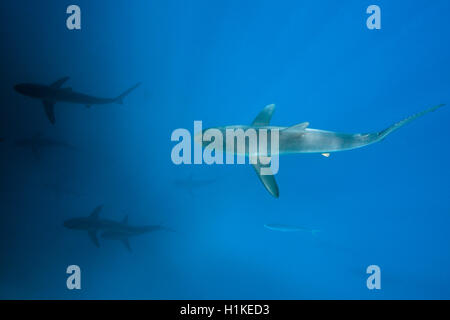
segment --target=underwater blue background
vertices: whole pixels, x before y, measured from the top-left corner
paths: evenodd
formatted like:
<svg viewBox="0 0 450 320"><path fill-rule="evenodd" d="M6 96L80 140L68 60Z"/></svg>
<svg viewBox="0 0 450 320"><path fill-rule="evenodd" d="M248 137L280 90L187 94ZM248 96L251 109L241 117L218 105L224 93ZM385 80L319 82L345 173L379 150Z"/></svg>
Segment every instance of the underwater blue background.
<svg viewBox="0 0 450 320"><path fill-rule="evenodd" d="M312 128L346 132L368 132L380 130L412 114L441 103L450 103L450 48L449 1L265 1L182 1L178 0L152 1L25 1L0 1L1 58L0 91L0 137L6 138L0 145L0 299L450 299L450 180L448 139L450 135L448 106L426 116L397 131L382 142L357 150L333 154L329 159L316 154L282 156L277 180L280 188L280 199L271 198L249 166L174 165L171 160L171 132L178 127L193 130L193 120L202 120L205 127L230 124L249 124L263 107L273 102L278 106L271 123L288 126L309 120ZM49 124L40 102L17 94L12 87L19 82L51 83L64 76L72 77L66 84L77 91L103 97L114 97L140 80L143 84L125 99L125 105L85 106L60 103L56 105L56 125ZM162 224L175 232L157 232L130 239L133 250L130 254L120 242L101 239L101 248L96 248L85 233L66 229L61 225L66 219L88 215L98 204L105 204L100 217L120 220L128 213L130 225ZM38 160L29 150L16 147L13 140L32 136L38 133L72 144L76 149L43 149ZM66 7L72 3L81 6L82 30L70 32L66 27ZM316 237L307 232L283 233L263 228L268 222L321 229ZM382 30L367 30L365 9L373 3L381 6ZM381 267L381 290L367 290L365 268L373 263ZM66 267L71 264L80 265L82 290L66 289ZM175 181L190 179L210 181L204 185L183 187Z"/></svg>

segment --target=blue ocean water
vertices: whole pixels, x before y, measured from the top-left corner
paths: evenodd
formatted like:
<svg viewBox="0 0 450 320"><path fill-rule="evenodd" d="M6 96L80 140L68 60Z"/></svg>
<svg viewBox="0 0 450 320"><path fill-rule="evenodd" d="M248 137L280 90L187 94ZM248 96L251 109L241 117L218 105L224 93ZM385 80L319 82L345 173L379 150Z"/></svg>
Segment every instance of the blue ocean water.
<svg viewBox="0 0 450 320"><path fill-rule="evenodd" d="M171 132L179 127L193 130L193 120L202 120L205 126L249 124L264 106L274 103L278 106L271 123L286 126L308 121L313 128L345 132L376 132L410 115L440 103L450 103L450 27L447 21L450 1L372 1L175 1L76 1L82 12L82 30L69 31L66 27L68 1L0 1L0 25L2 40L0 86L0 153L0 299L450 299L450 199L450 178L448 145L450 113L446 106L393 133L384 141L366 148L334 154L329 159L316 154L282 156L277 180L280 188L280 199L271 198L249 166L173 165L170 154L175 143L170 141ZM115 96L140 80L143 84L126 98L124 105L84 106L62 103L56 104L56 125L49 124L40 102L15 93L13 86L24 81L49 84L64 76L72 77L66 84L77 91L105 97ZM88 215L98 204L104 204L101 217L120 221L127 214L132 225L161 224L174 232L157 232L130 239L133 250L130 254L120 242L100 239L101 248L94 247L87 234L63 228L63 220ZM37 159L30 150L17 147L13 141L38 134L68 142L76 149L44 149ZM269 222L320 229L316 237L307 232L282 233L263 228ZM82 270L82 290L66 289L67 265L77 264ZM366 8L373 3L381 7L382 30L368 30ZM366 267L375 264L381 267L381 290L366 289ZM207 183L189 186L190 178Z"/></svg>

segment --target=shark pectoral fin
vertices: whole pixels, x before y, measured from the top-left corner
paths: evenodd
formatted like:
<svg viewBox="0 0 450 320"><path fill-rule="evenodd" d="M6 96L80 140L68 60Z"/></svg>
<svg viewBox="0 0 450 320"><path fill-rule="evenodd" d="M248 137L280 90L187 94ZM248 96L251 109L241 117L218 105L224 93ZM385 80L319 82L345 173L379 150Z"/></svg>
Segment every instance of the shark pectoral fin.
<svg viewBox="0 0 450 320"><path fill-rule="evenodd" d="M321 155L328 158L329 156L330 158L330 153L322 153Z"/></svg>
<svg viewBox="0 0 450 320"><path fill-rule="evenodd" d="M252 164L253 167L258 177L263 184L264 186L267 190L273 197L278 198L279 196L279 190L274 175L261 175L261 165L259 164ZM269 170L268 168L265 169Z"/></svg>
<svg viewBox="0 0 450 320"><path fill-rule="evenodd" d="M299 124L298 124L287 128L282 131L284 132L293 131L297 132L299 131L303 131L309 126L309 122L304 122Z"/></svg>
<svg viewBox="0 0 450 320"><path fill-rule="evenodd" d="M128 250L129 252L133 252L132 251L128 238L126 238L122 240L123 243Z"/></svg>
<svg viewBox="0 0 450 320"><path fill-rule="evenodd" d="M60 79L59 79L50 85L51 87L56 89L61 87L69 78L69 77L65 76L67 77L64 77Z"/></svg>
<svg viewBox="0 0 450 320"><path fill-rule="evenodd" d="M267 126L270 124L271 118L275 109L275 105L273 104L269 104L271 105L266 106L257 116L252 123L253 126Z"/></svg>
<svg viewBox="0 0 450 320"><path fill-rule="evenodd" d="M89 231L88 234L90 238L95 245L96 247L100 247L99 242L97 236L97 232L95 231Z"/></svg>
<svg viewBox="0 0 450 320"><path fill-rule="evenodd" d="M45 100L41 101L43 102L45 112L49 120L52 124L55 124L54 104L53 102Z"/></svg>

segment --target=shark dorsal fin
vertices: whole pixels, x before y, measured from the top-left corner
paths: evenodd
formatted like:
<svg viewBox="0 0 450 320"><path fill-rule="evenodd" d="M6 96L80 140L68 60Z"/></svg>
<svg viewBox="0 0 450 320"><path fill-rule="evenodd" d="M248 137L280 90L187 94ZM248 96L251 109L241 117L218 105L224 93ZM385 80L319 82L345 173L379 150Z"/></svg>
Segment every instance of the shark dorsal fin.
<svg viewBox="0 0 450 320"><path fill-rule="evenodd" d="M268 126L270 123L271 118L273 113L275 109L275 105L273 104L269 104L271 105L266 106L257 116L252 123L253 126Z"/></svg>
<svg viewBox="0 0 450 320"><path fill-rule="evenodd" d="M287 128L283 130L284 132L289 131L303 131L309 126L309 122L304 122L299 124L298 124Z"/></svg>
<svg viewBox="0 0 450 320"><path fill-rule="evenodd" d="M90 217L96 220L99 218L99 214L102 209L103 205L100 205L98 206L94 209L90 215Z"/></svg>
<svg viewBox="0 0 450 320"><path fill-rule="evenodd" d="M126 215L123 220L122 223L124 224L128 224L128 215Z"/></svg>
<svg viewBox="0 0 450 320"><path fill-rule="evenodd" d="M56 81L49 86L56 89L61 87L69 78L70 77L66 77L62 78Z"/></svg>

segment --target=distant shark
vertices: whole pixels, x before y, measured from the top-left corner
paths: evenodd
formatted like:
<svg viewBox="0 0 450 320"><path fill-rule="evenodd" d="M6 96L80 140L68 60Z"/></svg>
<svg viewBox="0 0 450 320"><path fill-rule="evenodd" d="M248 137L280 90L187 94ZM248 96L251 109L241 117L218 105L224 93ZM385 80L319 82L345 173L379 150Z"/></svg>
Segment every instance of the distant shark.
<svg viewBox="0 0 450 320"><path fill-rule="evenodd" d="M187 178L181 179L176 179L173 181L174 185L180 188L187 190L191 196L194 196L194 189L205 187L215 183L217 179L194 179L193 175L191 173Z"/></svg>
<svg viewBox="0 0 450 320"><path fill-rule="evenodd" d="M13 142L18 147L27 148L31 148L33 155L37 158L39 158L39 153L40 149L45 148L58 148L75 149L74 147L67 143L63 141L44 137L41 133L37 133L30 138L18 139Z"/></svg>
<svg viewBox="0 0 450 320"><path fill-rule="evenodd" d="M270 230L282 232L296 232L303 231L308 232L314 235L318 233L321 230L316 229L312 229L304 227L286 225L278 224L265 224L264 227Z"/></svg>
<svg viewBox="0 0 450 320"><path fill-rule="evenodd" d="M89 108L93 105L109 104L114 103L123 104L123 99L132 91L140 85L140 83L138 83L117 97L113 98L100 98L76 92L69 88L62 88L62 86L70 77L64 77L49 85L45 85L29 83L15 84L14 89L18 92L26 96L39 99L42 101L46 115L51 123L55 125L55 119L54 106L56 102L66 102L84 105Z"/></svg>
<svg viewBox="0 0 450 320"><path fill-rule="evenodd" d="M161 226L156 225L152 226L130 226L128 223L128 219L127 215L122 222L99 218L99 214L102 209L102 205L96 207L88 217L73 218L65 221L63 225L69 229L87 231L90 238L97 247L101 247L100 246L97 234L102 231L101 237L105 239L121 240L128 250L132 251L128 239L131 237L159 230L169 230Z"/></svg>
<svg viewBox="0 0 450 320"><path fill-rule="evenodd" d="M372 133L356 134L339 133L335 132L308 128L310 123L304 122L290 127L270 126L270 121L276 106L272 104L265 107L255 119L251 125L235 125L218 127L212 128L220 131L225 138L227 129L235 130L240 129L245 130L252 128L256 130L260 129L275 130L279 130L279 154L316 153L329 157L331 152L350 150L366 146L383 140L386 136L410 122L428 113L441 108L444 104L433 107L413 115L381 131ZM252 165L260 180L271 195L277 198L279 197L279 189L275 179L274 175L260 175L262 165L257 164ZM212 142L203 140L203 133L208 130L204 130L194 137L195 142L200 143L205 147ZM248 142L245 148L245 156L249 156ZM224 146L223 153L230 152L226 147L225 141Z"/></svg>

